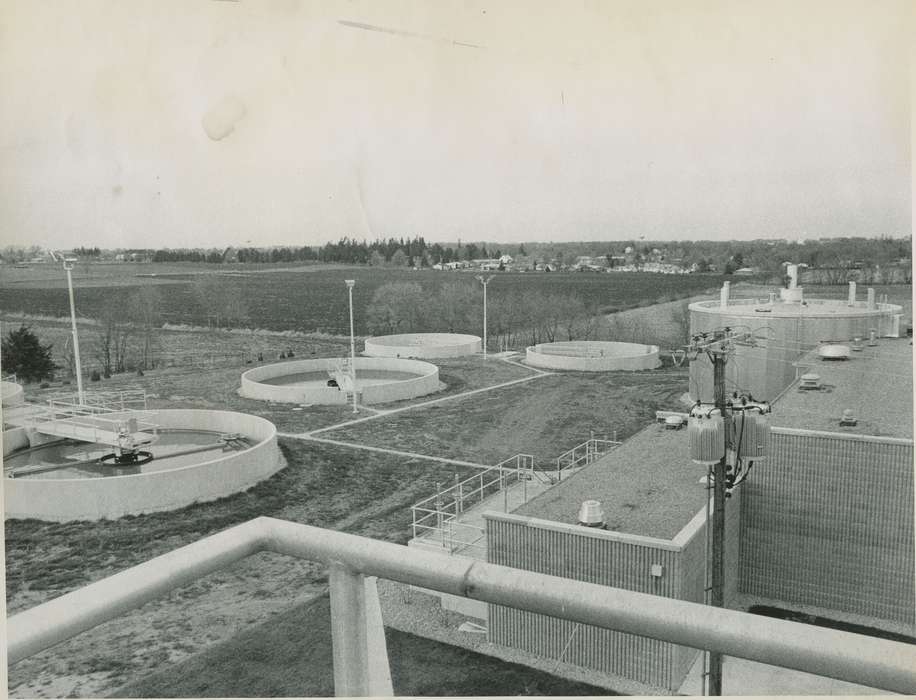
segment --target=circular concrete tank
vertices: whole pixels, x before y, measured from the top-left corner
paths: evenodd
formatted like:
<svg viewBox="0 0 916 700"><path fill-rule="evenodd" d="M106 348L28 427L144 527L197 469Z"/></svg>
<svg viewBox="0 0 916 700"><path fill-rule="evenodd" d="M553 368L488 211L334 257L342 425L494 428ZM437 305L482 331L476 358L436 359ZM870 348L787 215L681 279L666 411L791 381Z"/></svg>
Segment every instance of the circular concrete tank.
<svg viewBox="0 0 916 700"><path fill-rule="evenodd" d="M856 338L869 338L872 328L878 337L899 337L902 306L874 301L874 292L869 289L867 301L855 300L855 285L851 285L848 299L808 299L801 288L784 289L780 295L770 294L769 298L733 299L729 297L729 287L724 286L719 300L695 302L689 305L691 335L707 333L728 327L737 334L732 357L725 366L726 380L732 388L749 393L756 398L773 401L796 379L796 368L793 363L808 351L822 343L848 343ZM694 400L713 401L711 366L702 352L696 361L690 363L690 393Z"/></svg>
<svg viewBox="0 0 916 700"><path fill-rule="evenodd" d="M341 358L322 358L271 364L249 370L242 374L239 394L246 398L286 403L332 405L349 403L347 387L329 386L328 383L348 360ZM422 396L439 391L438 367L430 363L415 360L392 358L371 358L357 357L355 361L356 385L360 403L367 404L391 402Z"/></svg>
<svg viewBox="0 0 916 700"><path fill-rule="evenodd" d="M4 505L6 518L33 518L52 521L95 520L177 509L194 503L214 500L247 489L286 466L278 447L275 426L264 418L236 412L204 410L160 410L144 413L144 419L155 422L161 438L147 448L153 455L153 460L139 466L100 464L98 457L114 449L109 445L63 440L40 433L40 423L36 429L16 428L4 432ZM129 419L134 413L105 414L106 419Z"/></svg>
<svg viewBox="0 0 916 700"><path fill-rule="evenodd" d="M5 381L0 381L0 403L4 407L10 407L20 405L24 402L24 396L23 387L19 384L15 382Z"/></svg>
<svg viewBox="0 0 916 700"><path fill-rule="evenodd" d="M624 370L631 371L653 369L661 365L658 346L606 341L571 341L537 344L526 349L526 362L534 366L551 369L595 372Z"/></svg>
<svg viewBox="0 0 916 700"><path fill-rule="evenodd" d="M374 357L395 357L428 359L457 357L479 353L482 349L482 342L479 336L463 334L441 333L417 333L371 337L365 340L364 355Z"/></svg>

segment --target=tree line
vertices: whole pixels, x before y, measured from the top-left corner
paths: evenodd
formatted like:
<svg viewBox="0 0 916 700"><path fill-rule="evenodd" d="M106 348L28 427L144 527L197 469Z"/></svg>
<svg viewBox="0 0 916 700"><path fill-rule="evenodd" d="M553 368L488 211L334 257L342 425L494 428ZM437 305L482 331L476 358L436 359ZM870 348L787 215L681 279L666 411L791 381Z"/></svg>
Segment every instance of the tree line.
<svg viewBox="0 0 916 700"><path fill-rule="evenodd" d="M435 294L417 282L390 282L377 288L366 311L369 329L372 334L392 334L422 332L438 332L482 334L483 320L482 289L465 280L446 281ZM488 294L488 346L515 348L545 342L595 339L600 319L595 308L590 308L578 295L537 290L502 290Z"/></svg>

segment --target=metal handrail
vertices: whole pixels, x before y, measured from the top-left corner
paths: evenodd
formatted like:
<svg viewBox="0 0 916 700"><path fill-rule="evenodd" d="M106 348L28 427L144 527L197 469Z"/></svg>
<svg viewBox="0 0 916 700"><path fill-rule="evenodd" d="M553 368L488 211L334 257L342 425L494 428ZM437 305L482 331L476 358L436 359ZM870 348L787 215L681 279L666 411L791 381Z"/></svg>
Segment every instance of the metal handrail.
<svg viewBox="0 0 916 700"><path fill-rule="evenodd" d="M364 574L463 597L696 648L906 694L916 693L916 646L824 628L537 573L270 518L261 517L198 541L13 616L7 622L8 663L13 664L140 606L173 589L258 552L268 551L331 565L332 628L357 630L360 611L339 604L351 583ZM336 633L334 637L335 690L338 695L364 695L368 686L358 678L369 664L368 649Z"/></svg>

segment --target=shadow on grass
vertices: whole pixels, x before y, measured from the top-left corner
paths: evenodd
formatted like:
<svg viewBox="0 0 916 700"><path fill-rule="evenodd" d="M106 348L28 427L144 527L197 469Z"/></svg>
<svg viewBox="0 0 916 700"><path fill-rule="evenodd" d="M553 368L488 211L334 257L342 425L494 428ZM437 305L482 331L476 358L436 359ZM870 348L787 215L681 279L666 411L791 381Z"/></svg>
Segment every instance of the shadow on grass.
<svg viewBox="0 0 916 700"><path fill-rule="evenodd" d="M255 697L334 696L329 597L325 595L288 611L279 618L249 629L188 659L119 688L110 697ZM582 683L558 678L547 673L460 648L386 628L386 634L394 691L399 696L608 695L608 690Z"/></svg>

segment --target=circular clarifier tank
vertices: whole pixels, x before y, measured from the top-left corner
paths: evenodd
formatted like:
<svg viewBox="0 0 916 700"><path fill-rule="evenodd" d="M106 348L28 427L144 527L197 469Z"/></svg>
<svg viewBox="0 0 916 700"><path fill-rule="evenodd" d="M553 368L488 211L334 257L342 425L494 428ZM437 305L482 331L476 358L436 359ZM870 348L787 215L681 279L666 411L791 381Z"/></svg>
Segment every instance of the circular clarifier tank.
<svg viewBox="0 0 916 700"><path fill-rule="evenodd" d="M526 353L526 362L534 366L551 369L594 372L627 370L629 371L653 369L661 365L658 346L606 341L571 341L563 342L544 343L528 347Z"/></svg>
<svg viewBox="0 0 916 700"><path fill-rule="evenodd" d="M8 381L0 381L0 401L3 407L7 407L16 406L22 404L24 400L23 388L19 383Z"/></svg>
<svg viewBox="0 0 916 700"><path fill-rule="evenodd" d="M432 359L457 357L479 353L482 349L481 337L473 335L446 333L417 333L369 337L365 341L364 354L371 357L420 358Z"/></svg>
<svg viewBox="0 0 916 700"><path fill-rule="evenodd" d="M249 370L242 374L239 394L247 398L287 403L330 405L348 403L351 399L349 360L344 358L324 358L271 364ZM440 389L438 367L430 363L417 360L393 358L369 358L357 357L355 361L355 386L359 402L365 404L383 403L414 398L436 392Z"/></svg>
<svg viewBox="0 0 916 700"><path fill-rule="evenodd" d="M277 445L276 430L272 423L260 417L235 412L200 410L161 410L142 413L145 425L155 425L155 429L143 428L154 438L150 444L142 446L141 458L134 461L115 459L121 452L110 444L64 439L41 432L41 422L33 428L18 428L4 432L4 504L6 518L33 518L52 521L93 520L169 510L219 498L244 490L269 477L285 465ZM126 412L105 414L105 420L126 421L137 414Z"/></svg>

